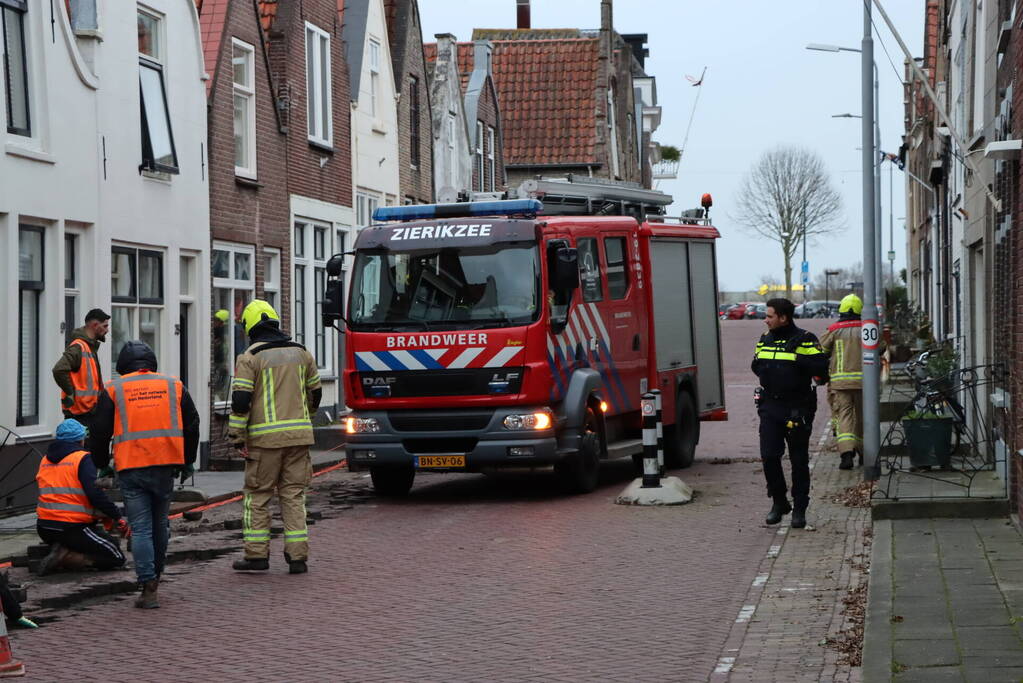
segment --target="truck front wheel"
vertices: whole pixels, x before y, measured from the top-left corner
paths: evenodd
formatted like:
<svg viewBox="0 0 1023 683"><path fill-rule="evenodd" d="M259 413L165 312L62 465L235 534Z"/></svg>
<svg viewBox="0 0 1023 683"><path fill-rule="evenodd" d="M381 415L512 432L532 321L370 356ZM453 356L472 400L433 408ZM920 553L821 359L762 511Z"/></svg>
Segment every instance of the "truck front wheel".
<svg viewBox="0 0 1023 683"><path fill-rule="evenodd" d="M587 493L592 491L597 487L599 479L599 462L602 456L603 446L599 432L599 428L596 415L592 408L587 408L583 429L580 439L579 448L577 452L564 458L555 465L555 472L564 490L570 493Z"/></svg>
<svg viewBox="0 0 1023 683"><path fill-rule="evenodd" d="M671 468L685 468L691 466L694 460L699 426L699 421L692 395L687 391L683 390L677 395L675 415L675 424L666 429L664 434L665 446L665 466Z"/></svg>
<svg viewBox="0 0 1023 683"><path fill-rule="evenodd" d="M415 470L411 467L393 467L377 466L370 469L371 478L375 492L379 495L389 497L404 497L410 492L415 476Z"/></svg>

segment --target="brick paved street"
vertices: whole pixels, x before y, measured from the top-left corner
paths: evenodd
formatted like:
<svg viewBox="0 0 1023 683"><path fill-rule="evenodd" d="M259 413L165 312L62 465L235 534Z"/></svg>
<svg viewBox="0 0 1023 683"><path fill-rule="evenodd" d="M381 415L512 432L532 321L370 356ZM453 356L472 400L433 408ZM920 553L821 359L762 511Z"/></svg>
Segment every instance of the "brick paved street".
<svg viewBox="0 0 1023 683"><path fill-rule="evenodd" d="M632 474L630 463L608 468L598 492L577 498L557 495L551 477L422 476L407 502L371 500L311 527L314 558L308 576L287 576L276 539L270 575L248 576L232 573L227 558L187 565L161 587L163 609L146 612L132 608L128 597L102 599L85 609L70 610L37 632L15 634L13 646L34 679L51 681L228 680L580 680L707 681L729 647L738 649L734 680L791 680L785 667L800 664L806 671L835 672L834 657L816 644L840 625L840 586L850 571L839 556L822 563L813 557L832 551L856 553L841 535L863 522L860 516L814 503L810 519L819 529L788 535L766 586L757 578L783 536L761 524L768 505L758 464L746 461L757 453L748 358L762 321L723 323L730 422L705 425L696 465L681 474L699 493L693 503L679 508L631 508L612 504ZM821 584L785 605L786 590L830 570L840 574L834 586ZM752 617L735 624L758 580L763 598ZM793 620L792 606L812 602L821 606L804 621ZM337 473L321 478L320 483L352 475ZM83 672L83 666L102 661L97 670ZM826 417L819 413L817 435Z"/></svg>

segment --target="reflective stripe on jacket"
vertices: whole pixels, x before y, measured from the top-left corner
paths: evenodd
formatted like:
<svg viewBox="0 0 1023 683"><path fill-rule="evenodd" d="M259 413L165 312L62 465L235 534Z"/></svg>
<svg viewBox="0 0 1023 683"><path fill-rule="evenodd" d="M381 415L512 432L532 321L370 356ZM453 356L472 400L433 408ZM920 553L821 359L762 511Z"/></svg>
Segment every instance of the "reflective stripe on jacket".
<svg viewBox="0 0 1023 683"><path fill-rule="evenodd" d="M161 465L184 465L184 437L181 400L185 390L183 384L175 378L144 370L123 375L107 384L106 391L114 405L114 412L112 446L116 471Z"/></svg>
<svg viewBox="0 0 1023 683"><path fill-rule="evenodd" d="M812 377L824 377L827 373L827 358L814 334L791 325L787 325L764 334L757 343L751 368L758 377L764 390L764 396L770 399L791 401L808 400L812 395Z"/></svg>
<svg viewBox="0 0 1023 683"><path fill-rule="evenodd" d="M229 431L246 434L246 441L250 446L269 448L310 445L314 442L310 410L311 392L320 387L319 371L315 360L309 351L297 344L263 349L264 343L255 343L237 358L232 391L252 392L249 412L245 414L233 412L229 419Z"/></svg>
<svg viewBox="0 0 1023 683"><path fill-rule="evenodd" d="M84 450L78 450L68 455L55 464L44 455L36 476L39 492L37 503L37 515L39 519L71 523L90 523L94 521L94 510L78 477L79 465L88 452Z"/></svg>
<svg viewBox="0 0 1023 683"><path fill-rule="evenodd" d="M97 358L88 343L82 339L74 339L70 344L81 348L81 362L78 370L70 373L70 379L74 387L73 403L67 410L74 415L81 415L91 412L95 406L101 392L100 377ZM62 402L68 395L62 390L61 394Z"/></svg>
<svg viewBox="0 0 1023 683"><path fill-rule="evenodd" d="M821 340L822 347L830 356L830 388L837 390L856 390L862 388L862 375L861 320L845 320L832 324Z"/></svg>

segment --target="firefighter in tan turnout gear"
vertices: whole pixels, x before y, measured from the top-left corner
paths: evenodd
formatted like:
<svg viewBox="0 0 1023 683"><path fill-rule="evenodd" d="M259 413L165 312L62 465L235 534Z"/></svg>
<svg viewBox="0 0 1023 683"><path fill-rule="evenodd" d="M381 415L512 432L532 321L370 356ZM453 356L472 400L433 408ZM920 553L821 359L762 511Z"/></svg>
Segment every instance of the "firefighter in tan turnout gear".
<svg viewBox="0 0 1023 683"><path fill-rule="evenodd" d="M245 454L243 513L244 559L233 562L233 569L241 571L268 570L271 519L269 504L276 489L284 525L284 554L292 574L306 573L307 569L308 545L305 498L312 472L309 447L314 441L311 417L319 407L322 392L316 360L303 346L281 332L278 313L267 302L256 299L247 305L241 316L250 344L249 348L237 358L232 389L232 413L229 419L228 439Z"/></svg>
<svg viewBox="0 0 1023 683"><path fill-rule="evenodd" d="M821 346L830 356L830 381L828 393L841 461L839 469L853 469L855 453L862 452L863 421L862 416L861 299L854 294L849 294L840 301L839 321L831 325L821 340Z"/></svg>

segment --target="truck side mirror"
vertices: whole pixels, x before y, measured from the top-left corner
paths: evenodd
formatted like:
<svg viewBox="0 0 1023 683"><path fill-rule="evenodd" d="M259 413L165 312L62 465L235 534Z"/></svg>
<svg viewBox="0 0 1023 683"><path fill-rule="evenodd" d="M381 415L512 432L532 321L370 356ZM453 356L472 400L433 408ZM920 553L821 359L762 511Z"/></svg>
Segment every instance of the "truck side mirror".
<svg viewBox="0 0 1023 683"><path fill-rule="evenodd" d="M324 327L334 327L336 321L344 319L344 305L343 301L344 289L344 280L337 278L331 278L327 280L322 302L322 323ZM327 267L328 273L330 269L330 262L328 262Z"/></svg>
<svg viewBox="0 0 1023 683"><path fill-rule="evenodd" d="M344 254L334 254L328 261L325 266L325 269L328 276L332 278L336 278L340 276L343 270L344 262Z"/></svg>
<svg viewBox="0 0 1023 683"><path fill-rule="evenodd" d="M567 295L579 287L578 254L576 248L560 247L556 253L553 288L557 293Z"/></svg>

